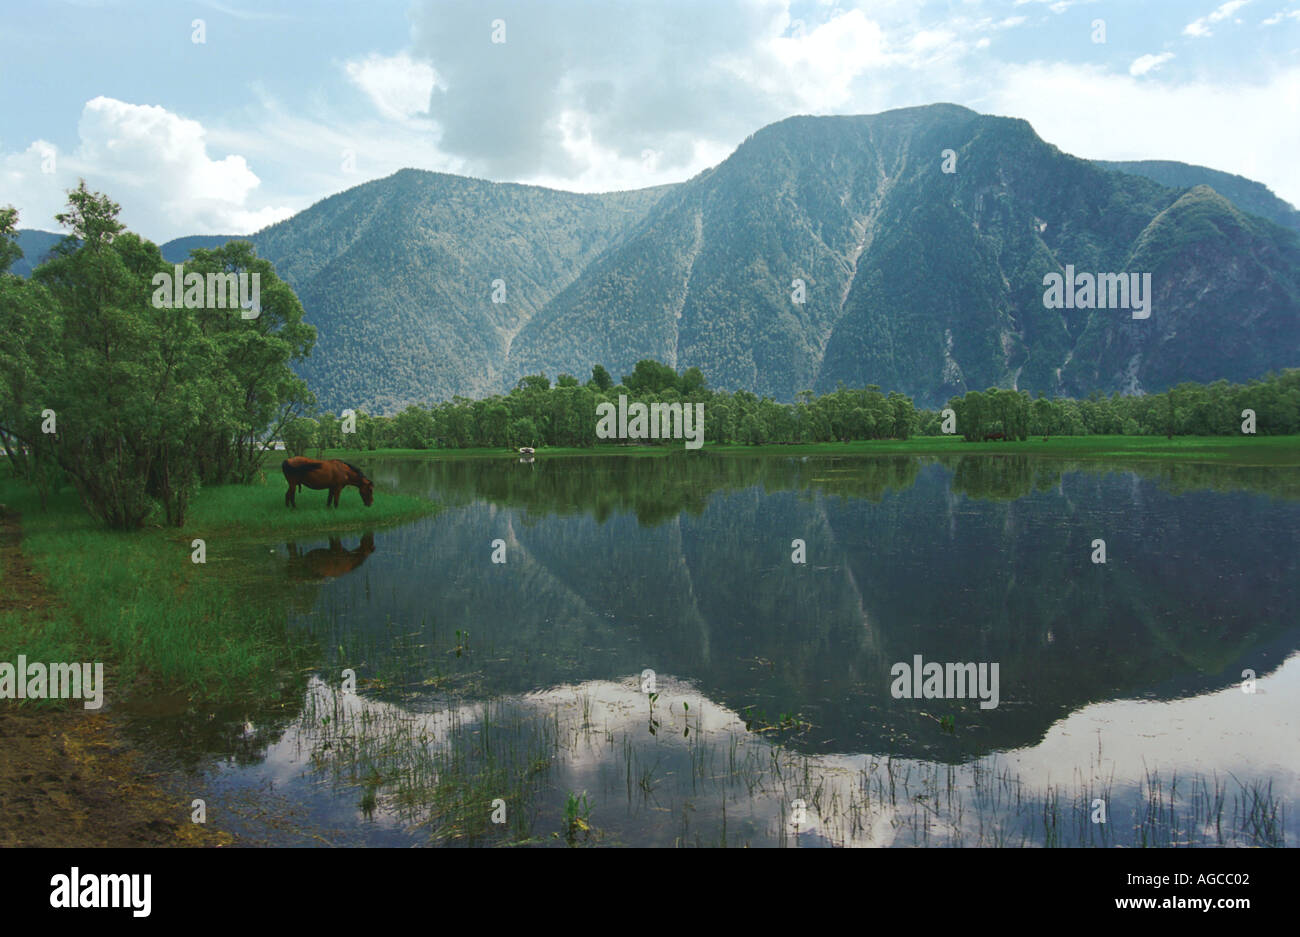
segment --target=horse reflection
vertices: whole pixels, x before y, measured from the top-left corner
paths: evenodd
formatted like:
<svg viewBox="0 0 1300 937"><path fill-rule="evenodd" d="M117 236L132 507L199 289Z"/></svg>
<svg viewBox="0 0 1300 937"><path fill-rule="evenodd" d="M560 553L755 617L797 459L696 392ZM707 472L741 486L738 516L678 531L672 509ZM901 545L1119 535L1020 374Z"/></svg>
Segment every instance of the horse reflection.
<svg viewBox="0 0 1300 937"><path fill-rule="evenodd" d="M359 546L353 550L345 550L340 537L329 537L329 548L317 548L302 553L294 542L286 543L289 554L288 572L291 579L323 579L341 576L355 570L375 549L373 532L367 532L361 539Z"/></svg>

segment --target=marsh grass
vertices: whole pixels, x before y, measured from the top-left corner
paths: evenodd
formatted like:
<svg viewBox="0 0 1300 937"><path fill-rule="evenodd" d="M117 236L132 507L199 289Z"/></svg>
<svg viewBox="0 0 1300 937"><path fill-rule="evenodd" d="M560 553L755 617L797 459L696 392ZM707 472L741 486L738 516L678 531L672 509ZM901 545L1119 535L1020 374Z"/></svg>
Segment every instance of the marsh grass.
<svg viewBox="0 0 1300 937"><path fill-rule="evenodd" d="M470 703L453 697L428 698L420 709L379 701L365 692L350 702L324 688L312 708L311 757L322 777L426 834L431 843L474 845L573 845L597 839L607 844L729 846L881 845L923 847L1199 847L1287 845L1286 808L1268 780L1168 775L1151 770L1134 782L1118 783L1097 764L1081 767L1067 782L1033 787L996 755L960 765L880 758L826 758L797 751L772 734L746 729L741 716L703 718L706 701L693 697L688 707L662 692L655 710L659 725L652 734L640 695L620 698L607 687L585 685L540 694ZM488 822L494 797L507 801L509 823L503 827ZM807 821L795 828L791 808L797 799L807 804ZM1098 801L1105 801L1105 822L1094 822Z"/></svg>
<svg viewBox="0 0 1300 937"><path fill-rule="evenodd" d="M407 826L423 829L433 843L468 845L514 845L531 842L537 812L533 802L543 786L559 743L548 719L524 719L509 701L497 700L482 704L453 704L435 713L422 713L345 695L319 681L312 687L303 716L303 741L309 748L312 764L332 785L361 788L360 808L367 817L380 810ZM505 824L493 823L494 801L505 801ZM584 824L590 811L579 814Z"/></svg>
<svg viewBox="0 0 1300 937"><path fill-rule="evenodd" d="M291 512L283 505L283 494L266 485L226 486L203 490L195 497L189 520L181 530L154 525L127 532L106 530L89 517L68 488L54 494L44 511L26 487L9 478L0 479L0 500L22 516L23 552L55 598L52 607L0 613L0 660L14 660L18 653L48 661L103 660L110 677L105 698L111 703L131 695L183 691L213 702L254 699L266 704L303 692L302 669L319 655L312 642L286 632L287 610L281 598L283 571L272 561L260 566L249 561L249 544L290 532L331 532L398 522L437 510L433 503L413 497L380 493L368 514L359 499L328 514L323 502ZM192 539L205 539L207 563L191 562Z"/></svg>

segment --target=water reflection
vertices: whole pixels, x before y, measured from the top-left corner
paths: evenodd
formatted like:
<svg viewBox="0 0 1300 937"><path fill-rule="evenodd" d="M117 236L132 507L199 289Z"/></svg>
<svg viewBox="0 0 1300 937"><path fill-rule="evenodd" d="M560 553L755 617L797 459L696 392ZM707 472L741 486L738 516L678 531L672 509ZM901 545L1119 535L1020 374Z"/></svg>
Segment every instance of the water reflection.
<svg viewBox="0 0 1300 937"><path fill-rule="evenodd" d="M540 459L523 471L513 460L393 461L372 466L376 483L432 495L450 506L442 513L345 550L339 541L305 552L290 544L290 626L322 649L320 674L301 715L268 747L268 771L323 813L384 817L389 836L413 823L453 841L532 841L537 823L553 825L570 790L596 791L599 815L622 784L629 801L610 841L672 843L690 798L705 842L730 841L785 843L794 791L815 808L798 841L872 843L917 842L1092 842L1108 833L1080 825L1071 835L1024 826L1068 794L1072 810L1103 795L1121 812L1157 795L1134 753L1149 752L1160 785L1158 754L1181 771L1219 768L1226 738L1295 736L1295 715L1277 706L1296 693L1277 670L1300 646L1300 510L1292 471L1187 465L1106 467L1010 455L918 458L750 458L683 453L654 458ZM976 700L893 699L890 666L919 654L927 661L999 663L1000 706L983 711ZM1232 770L1243 785L1292 779L1256 804L1294 796L1296 755L1275 742L1241 748ZM493 785L510 792L512 840L474 812L444 811L440 784L473 802ZM308 763L332 777L340 792L327 796L289 777ZM1248 668L1275 689L1247 700L1236 686ZM637 687L646 668L666 687L654 706ZM338 674L354 668L361 695L342 700ZM1037 794L1013 785L1007 763L1031 775ZM1191 711L1219 727L1215 734L1182 725ZM1090 713L1095 736L1060 731ZM1107 541L1107 563L1091 561L1098 537ZM931 807L944 789L952 809L941 817ZM221 782L237 786L255 775L235 772ZM815 799L809 779L832 776ZM505 542L504 562L493 562L494 541ZM1183 833L1151 829L1152 842ZM1199 805L1185 822L1204 823Z"/></svg>
<svg viewBox="0 0 1300 937"><path fill-rule="evenodd" d="M340 537L330 537L328 547L301 551L296 541L285 544L289 557L287 571L290 579L311 580L331 578L344 575L357 569L375 549L373 532L368 532L363 535L358 546L351 550L345 549Z"/></svg>

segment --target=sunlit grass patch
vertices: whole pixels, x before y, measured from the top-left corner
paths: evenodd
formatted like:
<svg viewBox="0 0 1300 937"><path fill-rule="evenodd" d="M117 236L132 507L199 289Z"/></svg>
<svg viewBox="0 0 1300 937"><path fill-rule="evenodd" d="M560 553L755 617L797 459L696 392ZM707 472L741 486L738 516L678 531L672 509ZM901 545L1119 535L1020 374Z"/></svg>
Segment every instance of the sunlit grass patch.
<svg viewBox="0 0 1300 937"><path fill-rule="evenodd" d="M297 492L295 509L283 503L287 485L281 478L264 483L242 486L222 486L203 490L195 500L187 516L184 532L199 536L205 531L237 531L250 534L298 532L343 532L390 526L435 512L438 505L424 498L381 490L376 491L373 506L365 507L356 488L344 488L338 508L325 506L328 492L303 488Z"/></svg>
<svg viewBox="0 0 1300 937"><path fill-rule="evenodd" d="M52 609L10 609L0 616L0 659L12 660L20 653L47 660L104 660L114 678L106 692L111 701L134 693L183 690L213 702L253 695L267 701L299 693L303 684L298 672L314 651L286 633L287 606L276 598L282 570L271 561L265 568L248 562L244 546L249 538L288 531L331 532L395 524L437 510L427 499L380 493L371 509L345 498L339 509L325 508L323 491L318 505L301 504L295 511L284 506L282 494L269 485L215 487L198 492L183 529L153 525L131 532L107 530L86 513L71 490L57 492L43 511L34 495L14 480L0 480L0 500L22 515L22 549L57 602ZM191 562L192 539L205 539L207 563Z"/></svg>

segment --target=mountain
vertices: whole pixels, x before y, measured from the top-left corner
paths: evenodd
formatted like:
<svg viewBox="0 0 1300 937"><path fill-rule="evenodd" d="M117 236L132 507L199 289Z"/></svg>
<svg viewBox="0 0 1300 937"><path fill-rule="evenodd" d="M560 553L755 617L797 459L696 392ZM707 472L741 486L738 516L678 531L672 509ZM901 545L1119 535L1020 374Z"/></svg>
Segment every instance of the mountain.
<svg viewBox="0 0 1300 937"><path fill-rule="evenodd" d="M29 276L32 270L46 259L52 249L63 239L65 235L34 229L18 229L16 241L24 255L12 264L10 272L23 277Z"/></svg>
<svg viewBox="0 0 1300 937"><path fill-rule="evenodd" d="M904 390L925 405L939 405L952 394L994 385L1063 394L1156 390L1182 380L1246 379L1300 361L1300 242L1292 232L1244 213L1208 188L1172 189L1132 174L1108 171L1044 143L1023 120L985 116L948 104L856 117L794 117L757 132L722 164L669 192L621 245L602 257L525 325L511 351L512 372L579 370L598 359L618 375L647 354L681 367L698 365L717 387L743 387L787 401L804 388L829 391L839 382ZM1155 309L1149 319L1135 321L1127 310L1047 309L1042 278L1068 265L1079 271L1151 273ZM791 302L792 280L806 282L806 303ZM955 153L955 172L943 173L941 153Z"/></svg>
<svg viewBox="0 0 1300 937"><path fill-rule="evenodd" d="M1160 390L1180 381L1247 380L1300 362L1300 215L1258 183L1204 168L1169 162L1102 164L1070 156L1040 139L1027 122L940 104L862 116L790 118L756 132L722 163L679 185L591 196L407 169L340 193L249 238L297 292L320 338L302 373L325 407L392 412L409 403L499 393L530 373L587 375L600 362L617 378L645 356L702 370L714 388L751 390L787 401L803 390L875 384L909 393L923 406L941 405L950 395L993 385L1066 395ZM1046 308L1043 278L1070 265L1078 272L1151 274L1151 317L1135 320L1127 309ZM168 258L224 239L201 237L162 245ZM800 280L804 302L792 301Z"/></svg>
<svg viewBox="0 0 1300 937"><path fill-rule="evenodd" d="M626 230L661 196L656 188L594 196L406 169L332 197L255 235L257 249L295 289L318 332L317 347L301 373L327 404L393 410L413 401L446 399L455 394L479 397L513 385L520 376L506 370L511 344L521 328L595 258L617 244ZM493 301L496 280L503 281L502 302Z"/></svg>
<svg viewBox="0 0 1300 937"><path fill-rule="evenodd" d="M177 238L160 245L160 252L165 260L171 263L181 263L188 259L192 251L196 249L214 249L222 246L231 240L255 240L255 237L235 235L197 235Z"/></svg>
<svg viewBox="0 0 1300 937"><path fill-rule="evenodd" d="M1300 233L1300 211L1276 196L1263 184L1234 174L1173 161L1150 160L1142 161L1110 161L1092 160L1094 164L1107 169L1144 176L1166 187L1185 189L1206 184L1243 211L1262 217Z"/></svg>
<svg viewBox="0 0 1300 937"><path fill-rule="evenodd" d="M29 276L32 270L46 259L53 248L64 239L66 235L34 229L20 229L17 233L17 242L24 255L14 264L11 272L24 277ZM249 236L221 235L199 235L178 238L161 245L160 250L164 259L172 263L181 263L189 257L192 250L199 248L212 249L223 245L233 239L254 239Z"/></svg>

